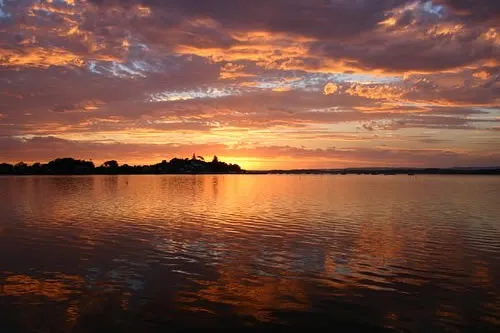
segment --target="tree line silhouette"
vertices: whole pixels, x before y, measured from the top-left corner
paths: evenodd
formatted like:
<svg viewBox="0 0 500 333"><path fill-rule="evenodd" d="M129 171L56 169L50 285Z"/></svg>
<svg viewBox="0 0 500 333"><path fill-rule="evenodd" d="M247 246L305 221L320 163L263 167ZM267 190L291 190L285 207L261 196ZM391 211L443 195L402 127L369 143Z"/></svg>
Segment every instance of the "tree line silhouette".
<svg viewBox="0 0 500 333"><path fill-rule="evenodd" d="M58 158L45 164L39 163L34 163L30 165L24 162L20 162L14 165L5 163L0 163L0 174L9 175L74 175L97 174L219 174L240 173L244 172L238 164L230 164L220 161L215 155L211 162L206 162L202 156L197 156L193 154L192 158L174 158L169 161L164 160L159 163L151 165L135 165L131 166L127 164L120 165L116 160L110 160L105 162L101 165L96 167L92 161L80 160L72 158Z"/></svg>

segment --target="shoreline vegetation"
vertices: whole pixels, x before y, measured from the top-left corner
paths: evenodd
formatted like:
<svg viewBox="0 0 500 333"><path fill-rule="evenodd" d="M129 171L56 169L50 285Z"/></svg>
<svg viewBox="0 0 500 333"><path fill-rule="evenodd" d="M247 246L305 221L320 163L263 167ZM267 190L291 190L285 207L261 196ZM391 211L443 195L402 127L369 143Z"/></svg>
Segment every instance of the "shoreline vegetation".
<svg viewBox="0 0 500 333"><path fill-rule="evenodd" d="M139 174L238 174L246 172L239 165L235 164L229 164L218 160L217 156L213 157L212 161L206 162L202 156L197 156L193 154L192 158L174 158L169 161L164 160L160 163L149 165L137 165L131 166L127 164L120 165L116 160L105 161L101 166L96 166L92 161L80 160L72 158L59 158L44 164L40 163L36 163L29 165L23 162L13 165L5 163L0 163L0 175L89 175L94 174L98 175Z"/></svg>
<svg viewBox="0 0 500 333"><path fill-rule="evenodd" d="M250 174L254 175L269 174L322 174L345 175L408 175L412 176L419 175L500 175L500 167L466 167L444 168L355 168L333 169L298 169L257 171L243 170L239 165L223 162L215 156L207 163L203 157L194 155L190 158L174 158L169 161L164 160L160 163L149 165L137 165L131 166L127 164L120 165L116 160L107 161L97 167L92 161L80 160L72 158L59 158L47 163L34 163L30 165L20 162L16 164L0 163L0 175L126 175L149 174Z"/></svg>

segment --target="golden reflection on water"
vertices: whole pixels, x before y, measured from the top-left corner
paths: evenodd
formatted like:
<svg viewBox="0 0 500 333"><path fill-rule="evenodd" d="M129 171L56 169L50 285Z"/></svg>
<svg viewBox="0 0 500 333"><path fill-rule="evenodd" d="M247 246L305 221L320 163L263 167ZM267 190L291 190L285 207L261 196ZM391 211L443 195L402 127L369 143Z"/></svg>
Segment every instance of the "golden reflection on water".
<svg viewBox="0 0 500 333"><path fill-rule="evenodd" d="M80 293L79 289L83 286L84 280L79 276L70 276L63 274L56 274L51 280L38 280L26 275L10 275L3 281L0 292L0 296L15 296L19 297L33 295L41 296L56 301L62 301L67 300L70 295Z"/></svg>
<svg viewBox="0 0 500 333"><path fill-rule="evenodd" d="M297 311L304 310L309 308L309 303L307 295L300 281L287 279L277 279L269 277L262 277L250 282L242 282L246 279L235 272L219 271L219 276L218 280L205 286L190 297L184 296L178 299L183 303L201 299L218 304L223 304L233 306L235 313L244 316L251 316L260 321L266 322L272 320L271 309L279 309L283 311ZM184 306L184 309L198 311L197 307Z"/></svg>
<svg viewBox="0 0 500 333"><path fill-rule="evenodd" d="M96 176L92 177L47 177L1 178L0 184L7 198L0 208L4 220L0 225L0 259L5 263L0 278L0 297L19 299L26 312L35 304L59 303L62 307L67 328L77 327L86 318L102 311L112 318L126 322L126 314L156 311L204 313L217 317L222 308L229 308L234 315L264 323L281 322L276 313L307 313L317 311L320 304L334 300L369 310L377 320L374 325L398 329L414 329L412 322L428 321L431 327L457 328L468 323L467 312L457 295L471 298L481 310L478 320L486 325L499 323L500 314L498 280L499 226L495 222L499 212L492 196L480 195L485 192L500 194L500 182L497 178L325 176ZM411 302L423 302L424 309L412 310ZM323 313L337 310L321 305Z"/></svg>

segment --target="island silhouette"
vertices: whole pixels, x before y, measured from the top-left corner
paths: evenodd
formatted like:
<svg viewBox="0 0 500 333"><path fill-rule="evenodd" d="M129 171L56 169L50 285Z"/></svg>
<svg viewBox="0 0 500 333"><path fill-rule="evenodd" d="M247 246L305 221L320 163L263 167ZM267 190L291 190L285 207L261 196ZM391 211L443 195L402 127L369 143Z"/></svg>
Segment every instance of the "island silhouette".
<svg viewBox="0 0 500 333"><path fill-rule="evenodd" d="M120 165L117 160L110 160L105 162L101 165L96 167L92 161L81 160L69 157L65 158L58 158L45 164L39 163L34 163L30 165L24 162L20 162L14 165L6 163L0 163L0 174L9 175L63 175L112 174L237 174L245 172L238 164L229 164L220 160L215 155L210 162L206 162L203 157L193 154L192 158L174 158L169 161L164 160L160 163L149 165L136 165L132 166L127 164Z"/></svg>

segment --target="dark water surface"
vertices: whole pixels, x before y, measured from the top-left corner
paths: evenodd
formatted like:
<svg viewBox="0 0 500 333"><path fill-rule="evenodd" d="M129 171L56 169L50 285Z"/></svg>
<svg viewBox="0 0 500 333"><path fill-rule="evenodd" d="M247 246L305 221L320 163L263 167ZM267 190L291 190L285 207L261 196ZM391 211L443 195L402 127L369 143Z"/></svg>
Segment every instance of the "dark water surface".
<svg viewBox="0 0 500 333"><path fill-rule="evenodd" d="M330 327L330 331L388 330L418 332L467 332L500 331L500 177L464 176L270 176L235 175L231 176L100 176L78 177L0 177L0 332L164 332L177 327L241 327L272 328L277 326Z"/></svg>

